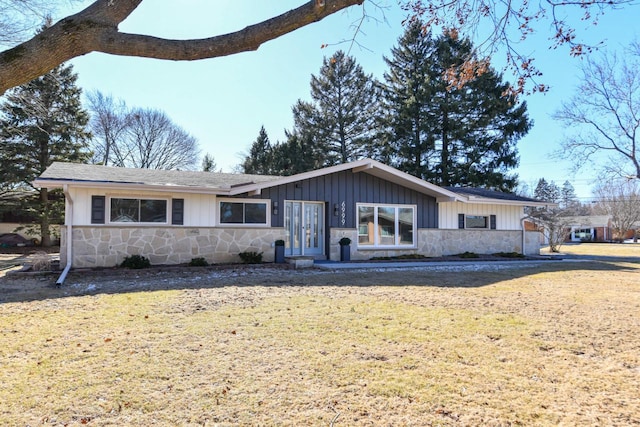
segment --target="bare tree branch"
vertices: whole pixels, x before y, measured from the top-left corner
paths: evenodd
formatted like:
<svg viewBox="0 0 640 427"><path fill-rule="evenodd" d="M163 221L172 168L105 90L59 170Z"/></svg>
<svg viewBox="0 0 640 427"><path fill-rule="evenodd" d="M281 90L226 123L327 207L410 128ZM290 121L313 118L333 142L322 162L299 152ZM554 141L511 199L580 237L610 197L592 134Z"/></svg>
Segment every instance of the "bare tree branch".
<svg viewBox="0 0 640 427"><path fill-rule="evenodd" d="M118 31L118 25L133 12L143 0L97 0L82 11L65 18L54 25L44 30L33 38L15 47L0 53L0 94L10 88L27 82L49 71L58 65L70 59L92 52L103 52L117 55L176 60L193 60L218 57L257 49L265 42L276 38L324 18L349 6L362 4L363 0L311 0L297 8L257 24L249 26L236 32L198 40L172 40L142 35L122 33Z"/></svg>

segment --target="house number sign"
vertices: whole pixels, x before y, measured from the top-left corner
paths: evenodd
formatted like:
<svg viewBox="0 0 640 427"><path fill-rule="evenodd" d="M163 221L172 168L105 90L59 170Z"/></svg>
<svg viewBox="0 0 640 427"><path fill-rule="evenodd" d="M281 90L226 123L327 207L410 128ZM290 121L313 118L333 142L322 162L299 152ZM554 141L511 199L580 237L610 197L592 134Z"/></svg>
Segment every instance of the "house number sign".
<svg viewBox="0 0 640 427"><path fill-rule="evenodd" d="M341 226L344 227L346 223L346 205L345 201L342 201L341 206Z"/></svg>

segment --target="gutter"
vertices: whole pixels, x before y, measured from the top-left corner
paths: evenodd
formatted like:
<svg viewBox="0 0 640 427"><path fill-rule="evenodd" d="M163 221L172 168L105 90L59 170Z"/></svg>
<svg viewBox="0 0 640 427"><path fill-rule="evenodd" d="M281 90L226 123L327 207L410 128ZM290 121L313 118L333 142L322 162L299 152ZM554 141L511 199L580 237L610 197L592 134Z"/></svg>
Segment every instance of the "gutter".
<svg viewBox="0 0 640 427"><path fill-rule="evenodd" d="M66 255L66 265L62 273L56 282L56 286L61 286L66 278L66 277L72 266L73 252L72 236L73 228L72 230L73 216L73 200L69 192L68 184L63 184L63 192L65 196L66 204L67 209L65 213L66 223L66 233L67 231L66 244L67 248Z"/></svg>
<svg viewBox="0 0 640 427"><path fill-rule="evenodd" d="M525 243L526 245L526 231L524 223L528 216L525 216L520 219L522 232L522 255L525 256L526 254Z"/></svg>

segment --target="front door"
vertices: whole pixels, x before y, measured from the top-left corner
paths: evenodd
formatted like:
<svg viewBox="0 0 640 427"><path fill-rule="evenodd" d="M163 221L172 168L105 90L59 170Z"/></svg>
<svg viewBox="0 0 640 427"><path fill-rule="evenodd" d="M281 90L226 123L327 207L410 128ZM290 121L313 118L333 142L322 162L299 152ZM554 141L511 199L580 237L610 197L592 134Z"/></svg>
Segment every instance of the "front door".
<svg viewBox="0 0 640 427"><path fill-rule="evenodd" d="M324 221L323 217L324 207L324 203L320 202L309 202L285 201L285 254L288 256L314 256L323 254L323 227Z"/></svg>

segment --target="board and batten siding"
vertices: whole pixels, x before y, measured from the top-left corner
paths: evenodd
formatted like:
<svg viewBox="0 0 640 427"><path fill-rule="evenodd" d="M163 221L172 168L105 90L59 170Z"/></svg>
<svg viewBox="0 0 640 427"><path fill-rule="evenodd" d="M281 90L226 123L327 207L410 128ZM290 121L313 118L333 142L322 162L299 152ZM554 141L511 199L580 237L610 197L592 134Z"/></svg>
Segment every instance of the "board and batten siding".
<svg viewBox="0 0 640 427"><path fill-rule="evenodd" d="M439 204L439 229L458 229L458 214L486 216L496 215L496 230L522 230L521 219L524 215L524 211L522 206L499 205L481 204L464 204L460 202L445 202Z"/></svg>
<svg viewBox="0 0 640 427"><path fill-rule="evenodd" d="M195 227L214 227L216 217L216 199L215 195L183 193L176 193L145 191L134 190L132 191L115 189L109 190L94 188L83 188L71 187L69 191L73 201L73 225L96 225L91 223L91 196L105 196L107 200L106 225L108 225L109 211L108 203L109 197L130 198L135 199L152 198L165 199L169 201L167 208L168 218L171 213L170 199L184 199L184 226ZM127 223L118 223L119 226L127 226ZM130 225L140 226L140 224L132 223ZM66 216L68 224L68 211Z"/></svg>
<svg viewBox="0 0 640 427"><path fill-rule="evenodd" d="M325 202L328 228L356 228L356 203L365 203L412 205L417 206L417 228L437 228L437 206L434 198L379 178L363 172L354 173L349 170L264 189L258 199L271 199L272 203L277 202L280 208L278 216L272 214L271 223L272 227L284 227L284 201L304 201ZM341 223L341 213L343 201L345 212L345 224ZM334 208L337 204L340 215L334 215Z"/></svg>

